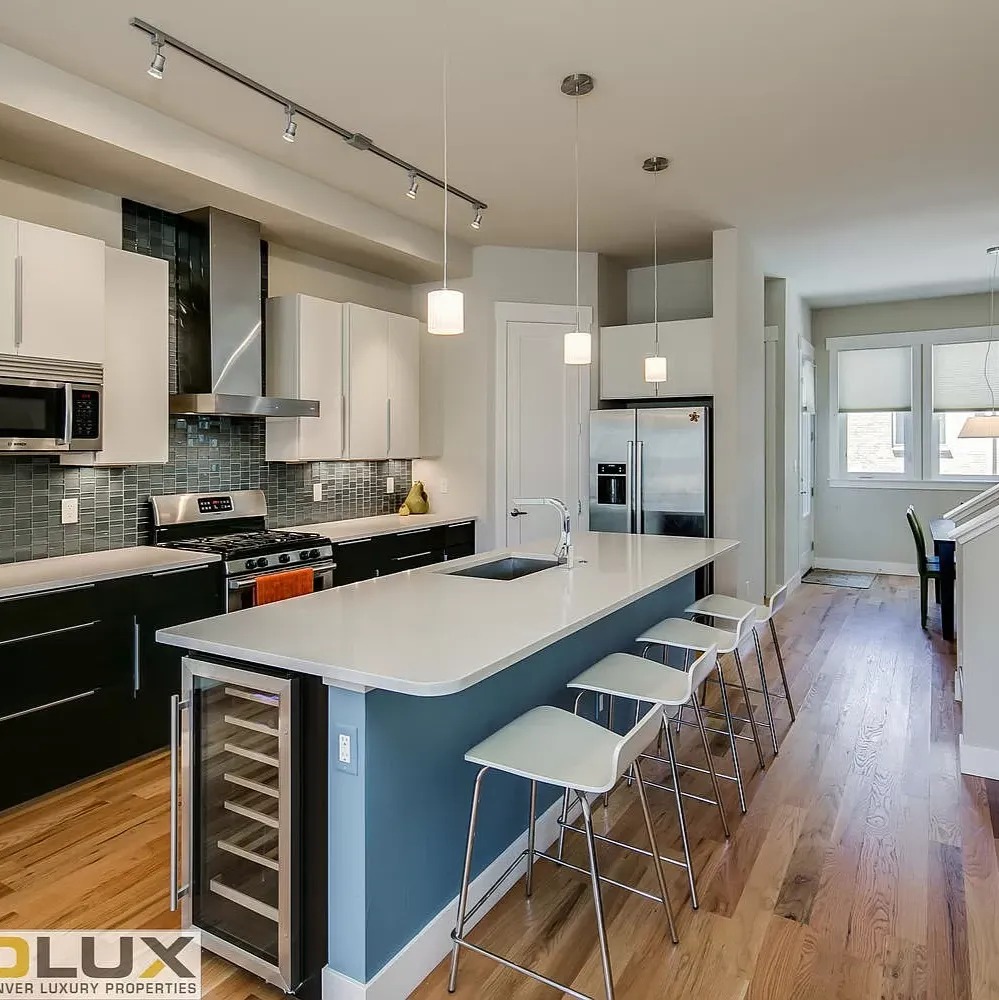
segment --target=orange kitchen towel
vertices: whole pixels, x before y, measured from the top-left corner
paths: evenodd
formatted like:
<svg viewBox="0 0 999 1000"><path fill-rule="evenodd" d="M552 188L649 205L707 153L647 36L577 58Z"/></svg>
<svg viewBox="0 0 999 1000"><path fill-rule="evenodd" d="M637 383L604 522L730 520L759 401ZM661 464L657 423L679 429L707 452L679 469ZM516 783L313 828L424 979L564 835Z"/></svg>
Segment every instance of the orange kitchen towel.
<svg viewBox="0 0 999 1000"><path fill-rule="evenodd" d="M304 568L257 577L255 584L255 602L257 606L314 593L314 574L312 568Z"/></svg>

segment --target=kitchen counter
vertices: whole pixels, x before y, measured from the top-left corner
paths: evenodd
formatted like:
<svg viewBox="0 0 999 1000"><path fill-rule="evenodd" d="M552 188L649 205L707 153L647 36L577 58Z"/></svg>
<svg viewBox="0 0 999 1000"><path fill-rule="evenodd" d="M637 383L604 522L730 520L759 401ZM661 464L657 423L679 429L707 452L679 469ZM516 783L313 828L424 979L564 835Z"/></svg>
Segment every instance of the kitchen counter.
<svg viewBox="0 0 999 1000"><path fill-rule="evenodd" d="M396 515L373 516L335 521L296 525L293 530L315 532L331 539L334 543L355 540L372 536L390 534L444 525L468 522L478 520L474 515L445 515L429 513L422 515Z"/></svg>
<svg viewBox="0 0 999 1000"><path fill-rule="evenodd" d="M592 533L574 536L576 560L573 570L560 565L511 582L453 576L456 570L502 558L509 551L496 551L160 631L158 641L192 651L320 676L330 684L375 689L419 696L444 696L463 691L511 665L712 562L739 544L730 540Z"/></svg>
<svg viewBox="0 0 999 1000"><path fill-rule="evenodd" d="M192 567L220 561L217 555L178 551L150 546L139 546L113 550L38 559L0 565L0 600L131 576Z"/></svg>

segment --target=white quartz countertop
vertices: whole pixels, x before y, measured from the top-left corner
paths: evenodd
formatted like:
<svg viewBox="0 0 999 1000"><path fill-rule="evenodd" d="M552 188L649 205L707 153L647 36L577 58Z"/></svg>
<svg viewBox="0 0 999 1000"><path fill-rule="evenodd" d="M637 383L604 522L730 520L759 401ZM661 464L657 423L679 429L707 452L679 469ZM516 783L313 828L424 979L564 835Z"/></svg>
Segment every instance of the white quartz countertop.
<svg viewBox="0 0 999 1000"><path fill-rule="evenodd" d="M446 515L429 513L422 515L396 515L373 516L335 521L296 525L294 530L315 532L329 538L334 542L350 541L373 536L395 533L445 525L475 521L475 515Z"/></svg>
<svg viewBox="0 0 999 1000"><path fill-rule="evenodd" d="M113 550L39 559L0 565L0 600L15 597L115 579L123 576L138 575L197 566L220 561L218 555L179 551L151 546L138 546Z"/></svg>
<svg viewBox="0 0 999 1000"><path fill-rule="evenodd" d="M736 541L601 533L574 534L575 564L571 570L560 565L511 582L453 576L455 570L484 563L509 554L506 550L487 553L158 631L158 641L194 651L320 676L333 685L381 689L419 696L444 696L464 690L537 651L709 563L738 545Z"/></svg>

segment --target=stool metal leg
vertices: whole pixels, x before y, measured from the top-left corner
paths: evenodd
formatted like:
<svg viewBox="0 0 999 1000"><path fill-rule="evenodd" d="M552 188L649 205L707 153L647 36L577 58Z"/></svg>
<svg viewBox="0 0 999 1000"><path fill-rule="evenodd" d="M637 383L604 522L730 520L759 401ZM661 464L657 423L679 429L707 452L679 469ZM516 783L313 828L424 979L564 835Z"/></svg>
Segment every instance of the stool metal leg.
<svg viewBox="0 0 999 1000"><path fill-rule="evenodd" d="M734 657L743 693L748 717L750 721L752 735L758 756L761 770L766 768L766 764L752 703L751 701L739 650L737 647L734 651Z"/></svg>
<svg viewBox="0 0 999 1000"><path fill-rule="evenodd" d="M724 807L722 802L719 784L711 753L696 691L690 701L693 706L696 721L700 734L710 776L714 795L726 840L731 836Z"/></svg>
<svg viewBox="0 0 999 1000"><path fill-rule="evenodd" d="M576 794L581 807L588 850L591 885L596 915L598 934L607 1000L614 1000L614 990L605 922L600 879L593 826L591 808L584 792ZM653 854L658 856L654 847Z"/></svg>
<svg viewBox="0 0 999 1000"><path fill-rule="evenodd" d="M608 729L612 732L614 732L615 713L614 710L614 696L609 696L608 713ZM609 792L605 792L603 795L603 806L605 810L609 807Z"/></svg>
<svg viewBox="0 0 999 1000"><path fill-rule="evenodd" d="M722 702L723 713L725 717L737 786L741 811L744 815L747 810L744 786L731 713L723 670L720 661L717 670Z"/></svg>
<svg viewBox="0 0 999 1000"><path fill-rule="evenodd" d="M640 764L636 759L634 766L639 795L646 827L647 834L649 838L653 864L655 870L664 908L666 912L669 931L673 945L679 942L669 895L666 885L653 822L651 816L644 779L641 773Z"/></svg>
<svg viewBox="0 0 999 1000"><path fill-rule="evenodd" d="M766 674L763 654L759 636L755 626L752 631L761 678L761 686L768 723L772 739L772 743L775 757L779 754L779 742L775 726L770 693Z"/></svg>
<svg viewBox="0 0 999 1000"><path fill-rule="evenodd" d="M532 780L530 790L530 797L527 858L526 891L527 898L531 897L533 890L533 871L535 856L535 845L537 798L537 782Z"/></svg>
<svg viewBox="0 0 999 1000"><path fill-rule="evenodd" d="M683 849L691 895L691 903L693 910L698 908L698 900L689 842L687 826L679 773L676 760L676 750L672 732L668 724L664 721L665 733L672 781L676 804Z"/></svg>
<svg viewBox="0 0 999 1000"><path fill-rule="evenodd" d="M482 780L490 768L484 767L479 772L474 787L460 894L456 926L453 935L454 940L448 986L448 993L454 993L456 988L460 947L459 941L463 938L466 915L474 845L481 792Z"/></svg>
<svg viewBox="0 0 999 1000"><path fill-rule="evenodd" d="M776 653L787 703L789 710L791 722L795 721L796 717L786 672L781 647L772 615L769 620L770 629Z"/></svg>
<svg viewBox="0 0 999 1000"><path fill-rule="evenodd" d="M564 844L566 824L567 824L570 805L570 791L566 789L563 796L563 805L559 827L559 833L557 853L557 857L560 862L563 859L564 851Z"/></svg>

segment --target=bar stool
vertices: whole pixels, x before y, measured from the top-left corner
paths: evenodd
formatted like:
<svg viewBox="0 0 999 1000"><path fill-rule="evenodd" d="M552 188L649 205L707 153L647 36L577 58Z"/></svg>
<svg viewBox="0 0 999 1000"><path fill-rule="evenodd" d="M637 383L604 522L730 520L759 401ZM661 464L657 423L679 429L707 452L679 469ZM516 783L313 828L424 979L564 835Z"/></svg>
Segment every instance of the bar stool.
<svg viewBox="0 0 999 1000"><path fill-rule="evenodd" d="M467 940L464 933L467 921L526 855L527 863L526 891L529 898L533 888L533 862L537 856L569 868L577 867L535 849L537 783L557 786L574 795L582 812L589 857L589 869L575 869L589 874L596 915L606 999L613 1000L614 991L600 883L610 883L661 903L665 910L669 932L674 945L678 938L647 798L646 788L638 757L662 725L664 709L658 704L623 737L595 723L555 707L534 708L468 751L464 759L480 766L473 794L456 926L452 934L453 945L448 990L452 994L456 988L460 948L465 948L524 974L537 981L582 1000L593 999ZM492 769L527 779L531 784L527 849L469 911L467 903L481 791L484 778ZM651 850L649 854L658 882L658 897L599 874L589 795L598 795L610 789L631 769L634 774Z"/></svg>
<svg viewBox="0 0 999 1000"><path fill-rule="evenodd" d="M776 693L776 697L783 697L788 707L791 723L795 721L796 717L778 634L774 622L774 616L784 607L790 583L786 583L771 596L766 605L760 605L723 595L712 594L698 600L686 608L686 613L724 621L738 621L751 610L754 614L753 636L760 671L762 688L750 688L750 690L763 695L775 756L779 751L779 742L774 724L769 684L767 680L759 630L760 626L769 624L784 691L783 695Z"/></svg>
<svg viewBox="0 0 999 1000"><path fill-rule="evenodd" d="M569 683L568 688L579 690L575 707L578 714L581 700L586 693L634 700L636 704L651 703L667 709L689 705L693 708L708 768L690 767L679 763L671 731L664 715L661 728L668 750L668 759L645 751L639 758L669 763L673 786L660 784L646 779L645 784L674 792L684 854L684 862L664 855L661 860L686 869L693 908L698 908L696 883L689 842L684 797L716 805L726 839L730 833L701 711L696 694L717 665L717 652L713 646L698 658L687 671L664 667L654 661L626 653L614 653L599 661ZM710 775L714 800L681 790L679 771L681 767ZM570 799L566 790L560 823L558 858L562 858L565 831L585 832L568 821ZM646 852L605 836L596 835L597 840L642 853Z"/></svg>
<svg viewBox="0 0 999 1000"><path fill-rule="evenodd" d="M731 712L722 665L718 662L716 670L720 685L723 711L727 725L727 731L707 728L728 736L733 759L733 767L738 789L741 812L746 813L745 788L737 748L736 739L752 740L755 745L761 769L765 768L764 756L739 650L742 643L752 629L754 620L754 610L748 610L737 622L734 630L722 629L679 618L667 619L648 629L636 641L644 645L643 657L654 644L664 646L664 654L671 647L684 650L685 662L689 662L691 652L703 653L715 646L719 657L725 654L733 654L749 718L736 717ZM752 736L736 733L734 723L736 719L750 723ZM685 721L680 714L675 721L675 726L694 725Z"/></svg>

